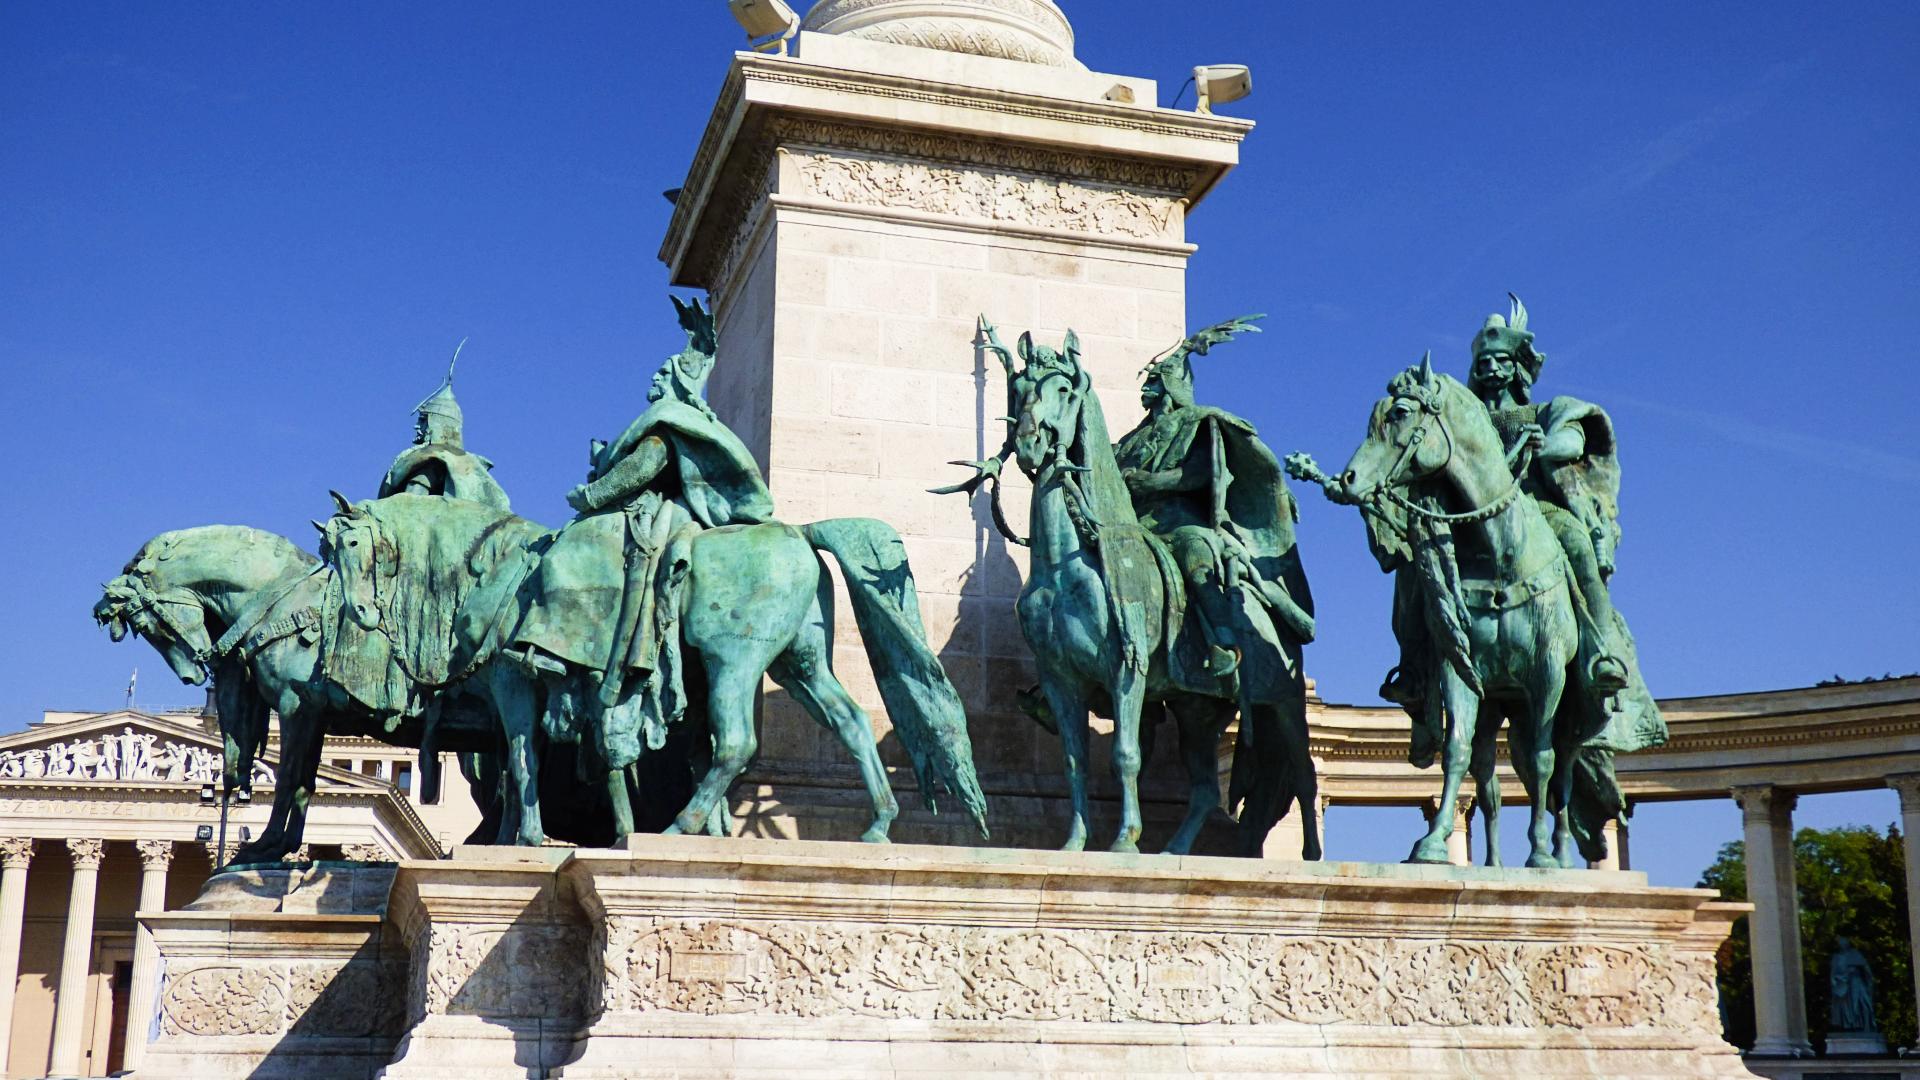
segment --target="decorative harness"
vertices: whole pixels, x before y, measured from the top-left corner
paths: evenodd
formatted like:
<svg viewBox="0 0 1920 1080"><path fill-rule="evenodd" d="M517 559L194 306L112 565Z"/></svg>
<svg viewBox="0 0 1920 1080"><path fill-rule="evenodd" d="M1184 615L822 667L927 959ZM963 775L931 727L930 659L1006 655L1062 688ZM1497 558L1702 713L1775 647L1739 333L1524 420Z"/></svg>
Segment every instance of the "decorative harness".
<svg viewBox="0 0 1920 1080"><path fill-rule="evenodd" d="M1480 610L1501 611L1521 607L1565 584L1570 569L1564 553L1557 553L1546 567L1517 581L1494 584L1461 581L1462 598L1468 606ZM1520 496L1533 452L1525 448L1516 458L1512 483L1500 496L1486 506L1456 514L1430 510L1406 498L1394 487L1385 487L1383 496L1393 504L1428 521L1449 526L1480 523L1503 514ZM1430 425L1436 426L1447 441L1447 458L1438 466L1424 475L1407 477L1412 482L1444 472L1453 457L1457 445L1442 411L1442 392L1437 386L1422 397L1396 394L1396 400L1412 401L1420 407L1421 421L1400 446L1400 452L1388 474L1389 484L1411 465Z"/></svg>
<svg viewBox="0 0 1920 1080"><path fill-rule="evenodd" d="M1435 388L1421 398L1400 394L1396 399L1411 401L1419 406L1421 421L1400 446L1400 454L1387 474L1390 482L1413 462L1431 424L1437 426L1447 443L1447 458L1437 467L1423 476L1409 477L1415 481L1443 472L1454 456L1456 443L1442 413L1440 388ZM1518 457L1512 482L1505 492L1486 506L1458 514L1451 514L1424 508L1407 499L1391 486L1385 490L1385 497L1399 507L1428 520L1445 524L1472 524L1488 520L1504 512L1522 493L1523 479L1531 462L1532 450L1524 450Z"/></svg>

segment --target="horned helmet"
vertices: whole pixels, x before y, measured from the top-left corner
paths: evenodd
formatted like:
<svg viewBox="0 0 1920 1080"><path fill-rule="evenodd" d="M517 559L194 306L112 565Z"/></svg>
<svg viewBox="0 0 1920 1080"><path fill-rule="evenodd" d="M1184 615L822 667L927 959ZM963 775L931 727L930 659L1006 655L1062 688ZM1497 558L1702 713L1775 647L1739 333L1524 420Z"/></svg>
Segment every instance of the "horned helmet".
<svg viewBox="0 0 1920 1080"><path fill-rule="evenodd" d="M1206 328L1189 336L1168 352L1157 358L1141 371L1143 403L1150 409L1160 402L1169 401L1178 406L1191 406L1195 404L1192 356L1206 356L1212 347L1230 340L1243 333L1259 333L1259 328L1253 324L1266 317L1260 313L1235 318Z"/></svg>
<svg viewBox="0 0 1920 1080"><path fill-rule="evenodd" d="M1528 311L1515 294L1509 293L1511 304L1509 316L1491 314L1472 342L1473 364L1468 384L1475 394L1484 399L1505 388L1521 405L1530 402L1532 388L1543 367L1545 355L1534 348L1534 335L1528 328Z"/></svg>
<svg viewBox="0 0 1920 1080"><path fill-rule="evenodd" d="M716 360L717 348L717 332L712 314L696 299L683 303L678 297L670 297L687 338L687 347L668 358L656 374L649 395L649 401L658 401L669 396L690 404L703 404L706 386Z"/></svg>
<svg viewBox="0 0 1920 1080"><path fill-rule="evenodd" d="M415 407L417 418L416 441L421 444L443 445L458 448L463 447L463 413L456 399L453 388L454 371L458 356L467 340L463 340L455 350L445 377L439 388Z"/></svg>

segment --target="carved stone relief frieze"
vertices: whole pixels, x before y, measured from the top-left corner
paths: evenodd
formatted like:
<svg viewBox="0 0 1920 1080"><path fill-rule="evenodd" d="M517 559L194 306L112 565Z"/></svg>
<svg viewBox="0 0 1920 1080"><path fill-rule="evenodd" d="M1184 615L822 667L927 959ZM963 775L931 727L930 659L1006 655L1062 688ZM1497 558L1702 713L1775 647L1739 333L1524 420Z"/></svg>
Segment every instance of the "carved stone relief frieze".
<svg viewBox="0 0 1920 1080"><path fill-rule="evenodd" d="M92 738L79 738L16 750L0 751L0 779L57 779L210 783L220 775L221 756L210 748L166 740L150 732L138 732L127 726L119 733L108 733ZM273 770L264 762L255 761L254 783L272 785Z"/></svg>
<svg viewBox="0 0 1920 1080"><path fill-rule="evenodd" d="M416 940L415 963L423 966L419 1015L451 1015L493 1017L580 1017L585 1003L584 963L589 935L583 927L555 924L506 926L436 925ZM424 958L417 947L431 936Z"/></svg>
<svg viewBox="0 0 1920 1080"><path fill-rule="evenodd" d="M920 162L859 158L817 153L805 156L798 169L803 194L840 204L916 211L946 217L1128 239L1169 241L1176 239L1180 203L1172 198L1137 194L1128 190L1098 188L1072 181L999 170L954 167Z"/></svg>
<svg viewBox="0 0 1920 1080"><path fill-rule="evenodd" d="M732 922L618 917L607 926L599 990L605 1011L860 1017L919 1020L1133 1022L1164 1024L1354 1024L1396 1026L1681 1029L1718 1037L1712 957L1682 953L1665 946L1304 938L1272 934L1168 933L775 923L750 927Z"/></svg>
<svg viewBox="0 0 1920 1080"><path fill-rule="evenodd" d="M331 962L221 963L167 972L160 1003L160 1038L164 1041L199 1037L277 1035L325 1037L397 1036L402 1029L401 993L405 975L404 965L392 957Z"/></svg>

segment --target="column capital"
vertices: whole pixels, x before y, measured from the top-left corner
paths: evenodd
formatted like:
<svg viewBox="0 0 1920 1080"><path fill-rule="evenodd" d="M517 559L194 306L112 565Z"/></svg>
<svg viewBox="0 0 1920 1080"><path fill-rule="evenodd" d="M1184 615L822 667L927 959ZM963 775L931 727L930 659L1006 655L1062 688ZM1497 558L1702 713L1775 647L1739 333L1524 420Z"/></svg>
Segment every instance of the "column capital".
<svg viewBox="0 0 1920 1080"><path fill-rule="evenodd" d="M352 843L342 845L342 857L349 861L372 862L391 861L392 857L379 844L365 843Z"/></svg>
<svg viewBox="0 0 1920 1080"><path fill-rule="evenodd" d="M1771 822L1776 813L1792 811L1797 804L1797 795L1771 785L1740 785L1730 789L1731 796L1741 808L1745 819L1758 822Z"/></svg>
<svg viewBox="0 0 1920 1080"><path fill-rule="evenodd" d="M97 869L104 858L106 841L101 839L83 838L68 838L65 842L75 869Z"/></svg>
<svg viewBox="0 0 1920 1080"><path fill-rule="evenodd" d="M1909 773L1890 776L1886 778L1887 785L1898 793L1903 813L1920 812L1920 773Z"/></svg>
<svg viewBox="0 0 1920 1080"><path fill-rule="evenodd" d="M136 840L135 845L142 861L143 867L148 870L164 870L169 867L174 853L174 842L170 840L149 840Z"/></svg>
<svg viewBox="0 0 1920 1080"><path fill-rule="evenodd" d="M1462 793L1456 796L1455 807L1456 817L1465 817L1470 815L1475 804L1475 795L1468 793ZM1423 811L1429 819L1440 811L1442 799L1438 794L1427 798L1423 804Z"/></svg>
<svg viewBox="0 0 1920 1080"><path fill-rule="evenodd" d="M34 840L25 836L0 838L0 867L25 867L29 865L34 852Z"/></svg>

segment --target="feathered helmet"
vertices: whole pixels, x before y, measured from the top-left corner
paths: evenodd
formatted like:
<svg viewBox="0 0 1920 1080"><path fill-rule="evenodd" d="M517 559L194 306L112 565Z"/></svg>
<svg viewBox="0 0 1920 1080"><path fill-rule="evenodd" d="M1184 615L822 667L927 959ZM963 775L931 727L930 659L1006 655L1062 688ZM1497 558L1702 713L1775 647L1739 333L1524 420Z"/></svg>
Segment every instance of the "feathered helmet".
<svg viewBox="0 0 1920 1080"><path fill-rule="evenodd" d="M717 334L712 314L696 299L683 303L678 297L670 297L688 340L687 348L668 359L665 366L680 395L687 400L702 400L714 364L717 351Z"/></svg>
<svg viewBox="0 0 1920 1080"><path fill-rule="evenodd" d="M464 338L456 348L444 379L439 388L415 407L415 413L423 420L438 419L438 423L432 424L434 439L431 441L457 443L461 440L464 419L462 411L454 395L453 384L455 366L460 352L466 342Z"/></svg>
<svg viewBox="0 0 1920 1080"><path fill-rule="evenodd" d="M1531 386L1536 382L1544 363L1545 355L1534 348L1535 335L1528 329L1528 311L1515 294L1509 293L1511 305L1509 315L1504 318L1496 313L1488 316L1484 325L1472 341L1472 355L1475 362L1474 389L1480 391L1479 361L1485 356L1504 355L1511 357L1518 366L1521 376L1511 388L1515 398L1524 403L1529 399Z"/></svg>
<svg viewBox="0 0 1920 1080"><path fill-rule="evenodd" d="M1266 317L1263 313L1240 317L1209 327L1190 336L1142 370L1143 385L1149 387L1157 384L1167 397L1181 405L1194 405L1193 376L1190 360L1193 355L1206 355L1213 346L1230 340L1243 333L1257 333L1261 330L1252 324Z"/></svg>

